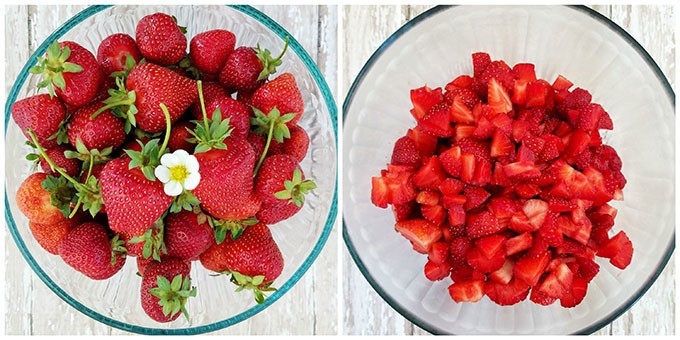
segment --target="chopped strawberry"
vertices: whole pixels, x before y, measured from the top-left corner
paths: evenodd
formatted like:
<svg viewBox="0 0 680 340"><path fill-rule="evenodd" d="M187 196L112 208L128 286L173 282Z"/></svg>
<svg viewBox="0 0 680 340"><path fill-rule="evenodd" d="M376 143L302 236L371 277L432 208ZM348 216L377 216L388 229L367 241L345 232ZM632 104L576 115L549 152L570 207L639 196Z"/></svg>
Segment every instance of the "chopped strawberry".
<svg viewBox="0 0 680 340"><path fill-rule="evenodd" d="M513 305L522 301L525 300L529 293L530 286L521 281L513 278L508 284L505 284L493 281L488 281L485 286L484 291L487 296L493 301L499 305L504 306Z"/></svg>
<svg viewBox="0 0 680 340"><path fill-rule="evenodd" d="M522 184L515 185L514 190L520 198L527 199L533 198L537 195L542 191L540 187L536 184L522 183Z"/></svg>
<svg viewBox="0 0 680 340"><path fill-rule="evenodd" d="M462 96L456 96L449 108L448 115L450 121L463 124L467 124L475 122L475 120L471 109L467 105L464 100Z"/></svg>
<svg viewBox="0 0 680 340"><path fill-rule="evenodd" d="M432 244L440 239L442 235L440 228L424 219L416 219L412 220L408 220L397 222L395 226L395 229L412 243L414 250L415 250L421 253L426 253L429 251Z"/></svg>
<svg viewBox="0 0 680 340"><path fill-rule="evenodd" d="M575 222L567 216L562 215L558 217L556 222L558 230L559 230L565 235L571 238L584 245L587 244L592 229L592 225L588 223L579 224Z"/></svg>
<svg viewBox="0 0 680 340"><path fill-rule="evenodd" d="M466 257L468 264L474 269L480 272L485 273L489 273L497 270L501 268L505 261L506 256L504 251L500 251L491 257L490 258L485 256L481 249L476 247L472 247L467 251Z"/></svg>
<svg viewBox="0 0 680 340"><path fill-rule="evenodd" d="M573 87L573 83L561 75L558 75L558 76L552 85L553 89L557 91L566 90L568 90L572 85Z"/></svg>
<svg viewBox="0 0 680 340"><path fill-rule="evenodd" d="M499 235L490 235L477 239L475 242L475 246L481 251L482 255L487 258L491 258L500 252L505 252L504 247L506 240L505 236Z"/></svg>
<svg viewBox="0 0 680 340"><path fill-rule="evenodd" d="M419 192L416 197L416 202L422 205L432 206L440 203L441 196L439 192L435 191L426 190Z"/></svg>
<svg viewBox="0 0 680 340"><path fill-rule="evenodd" d="M464 205L464 209L467 211L475 208L479 206L487 200L491 195L491 194L481 188L476 186L469 185L465 187L463 192L467 199Z"/></svg>
<svg viewBox="0 0 680 340"><path fill-rule="evenodd" d="M428 254L428 260L436 264L441 264L445 263L449 256L449 244L445 242L437 242L432 245Z"/></svg>
<svg viewBox="0 0 680 340"><path fill-rule="evenodd" d="M453 135L453 129L450 124L449 111L449 106L445 103L440 103L431 107L425 116L418 121L418 126L424 131L434 136L441 137L448 137Z"/></svg>
<svg viewBox="0 0 680 340"><path fill-rule="evenodd" d="M507 256L513 255L530 248L532 244L533 240L532 233L528 232L525 232L514 237L507 239L506 244L505 242L506 254Z"/></svg>
<svg viewBox="0 0 680 340"><path fill-rule="evenodd" d="M563 263L547 276L539 286L540 292L550 297L558 299L562 298L566 294L570 291L573 279L573 274L570 270L567 265Z"/></svg>
<svg viewBox="0 0 680 340"><path fill-rule="evenodd" d="M512 111L512 102L505 88L493 77L488 84L488 102L494 112L501 114L502 113L506 113Z"/></svg>
<svg viewBox="0 0 680 340"><path fill-rule="evenodd" d="M514 262L510 259L506 258L505 262L501 268L489 274L489 279L495 281L499 283L505 284L509 283L513 276L513 272Z"/></svg>
<svg viewBox="0 0 680 340"><path fill-rule="evenodd" d="M474 139L466 138L458 141L457 146L461 148L462 153L466 153L473 154L476 160L483 160L489 162L491 161L490 151L489 148L489 144L487 143L476 140Z"/></svg>
<svg viewBox="0 0 680 340"><path fill-rule="evenodd" d="M476 302L480 300L484 295L484 290L485 282L481 280L468 280L466 281L457 281L452 284L449 288L449 293L452 299L456 302Z"/></svg>
<svg viewBox="0 0 680 340"><path fill-rule="evenodd" d="M457 206L452 206L448 208L448 220L450 225L453 226L460 225L464 225L466 220L466 213L462 205L455 205Z"/></svg>
<svg viewBox="0 0 680 340"><path fill-rule="evenodd" d="M610 263L620 269L624 269L631 263L633 250L632 243L624 231L621 231L608 241L601 245L597 252L597 256L608 258L610 259Z"/></svg>
<svg viewBox="0 0 680 340"><path fill-rule="evenodd" d="M476 238L484 236L493 234L503 230L503 227L499 224L497 219L491 213L487 211L482 212L477 214L467 214L466 225L466 229L467 233L470 238Z"/></svg>
<svg viewBox="0 0 680 340"><path fill-rule="evenodd" d="M538 234L542 240L546 242L549 246L558 247L562 246L564 238L562 232L558 229L557 224L557 216L559 215L551 211L549 211L546 216L544 223L538 230Z"/></svg>
<svg viewBox="0 0 680 340"><path fill-rule="evenodd" d="M587 105L592 101L592 97L588 91L580 88L576 88L570 93L566 96L564 100L563 105L566 109L579 109Z"/></svg>
<svg viewBox="0 0 680 340"><path fill-rule="evenodd" d="M421 189L437 190L439 186L447 177L447 176L441 165L437 156L433 156L428 159L418 171L414 174L412 179L415 186Z"/></svg>
<svg viewBox="0 0 680 340"><path fill-rule="evenodd" d="M579 114L576 126L577 129L588 132L589 131L597 129L599 124L600 119L604 111L602 107L598 104L589 104L579 110Z"/></svg>
<svg viewBox="0 0 680 340"><path fill-rule="evenodd" d="M545 104L549 89L545 84L541 82L535 81L527 84L526 91L526 98L525 107L529 108L541 106Z"/></svg>
<svg viewBox="0 0 680 340"><path fill-rule="evenodd" d="M507 137L505 133L501 132L500 130L496 130L496 131L493 135L493 137L491 145L490 156L493 157L505 156L510 155L514 147L512 141Z"/></svg>
<svg viewBox="0 0 680 340"><path fill-rule="evenodd" d="M456 141L460 141L460 140L473 137L476 128L474 125L470 125L456 124L454 128L454 140Z"/></svg>
<svg viewBox="0 0 680 340"><path fill-rule="evenodd" d="M486 117L482 116L478 120L474 131L471 137L482 140L489 138L493 136L495 131L496 131L496 127Z"/></svg>
<svg viewBox="0 0 680 340"><path fill-rule="evenodd" d="M535 303L540 305L547 306L555 302L557 299L551 297L543 293L536 286L532 288L530 296L530 300Z"/></svg>
<svg viewBox="0 0 680 340"><path fill-rule="evenodd" d="M473 70L473 74L474 78L479 78L487 67L491 64L491 59L488 53L478 52L472 54Z"/></svg>
<svg viewBox="0 0 680 340"><path fill-rule="evenodd" d="M403 204L393 204L392 207L393 213L395 217L395 221L397 222L408 219L412 218L414 210L416 205L414 201L410 201Z"/></svg>
<svg viewBox="0 0 680 340"><path fill-rule="evenodd" d="M514 214L511 218L509 223L508 228L518 233L532 232L538 229L530 222L528 217L521 211Z"/></svg>
<svg viewBox="0 0 680 340"><path fill-rule="evenodd" d="M439 186L439 191L444 195L453 195L461 193L466 185L462 181L452 178L446 178ZM441 155L440 158L441 161Z"/></svg>
<svg viewBox="0 0 680 340"><path fill-rule="evenodd" d="M537 178L541 176L541 172L534 162L528 161L523 162L517 162L508 164L503 167L506 176L510 179L521 179L525 180L528 179Z"/></svg>
<svg viewBox="0 0 680 340"><path fill-rule="evenodd" d="M550 261L550 252L543 252L533 256L526 254L517 260L514 267L513 274L515 278L522 281L531 286L535 286L538 282L545 269Z"/></svg>
<svg viewBox="0 0 680 340"><path fill-rule="evenodd" d="M440 88L431 89L426 86L420 88L412 90L410 93L411 101L414 107L411 111L413 117L417 120L423 119L430 109L430 108L439 103L443 101L442 89Z"/></svg>
<svg viewBox="0 0 680 340"><path fill-rule="evenodd" d="M575 277L572 284L571 289L566 292L560 299L560 303L562 307L569 308L574 307L582 302L587 292L588 281L584 279L579 277Z"/></svg>
<svg viewBox="0 0 680 340"><path fill-rule="evenodd" d="M419 152L416 148L415 143L411 139L405 136L397 140L395 143L392 155L391 162L393 164L403 164L412 166L417 167L421 164L421 156Z"/></svg>
<svg viewBox="0 0 680 340"><path fill-rule="evenodd" d="M461 174L462 166L461 150L459 146L454 146L443 152L439 154L439 159L444 170L450 175L458 178Z"/></svg>
<svg viewBox="0 0 680 340"><path fill-rule="evenodd" d="M543 224L545 220L548 209L548 203L542 200L536 199L532 199L526 201L522 209L529 221L536 229L540 228Z"/></svg>
<svg viewBox="0 0 680 340"><path fill-rule="evenodd" d="M597 129L613 130L613 122L609 114L605 111L603 111L599 121Z"/></svg>
<svg viewBox="0 0 680 340"><path fill-rule="evenodd" d="M422 158L430 157L434 152L436 148L438 140L436 136L432 136L416 126L415 128L408 130L407 135L414 143L416 148L420 153Z"/></svg>
<svg viewBox="0 0 680 340"><path fill-rule="evenodd" d="M424 271L425 277L429 280L434 281L438 281L443 279L449 276L451 268L445 263L440 264L436 264L432 261L428 261L424 267Z"/></svg>
<svg viewBox="0 0 680 340"><path fill-rule="evenodd" d="M424 218L437 226L441 226L443 222L447 219L448 212L443 206L439 205L421 205L421 213Z"/></svg>

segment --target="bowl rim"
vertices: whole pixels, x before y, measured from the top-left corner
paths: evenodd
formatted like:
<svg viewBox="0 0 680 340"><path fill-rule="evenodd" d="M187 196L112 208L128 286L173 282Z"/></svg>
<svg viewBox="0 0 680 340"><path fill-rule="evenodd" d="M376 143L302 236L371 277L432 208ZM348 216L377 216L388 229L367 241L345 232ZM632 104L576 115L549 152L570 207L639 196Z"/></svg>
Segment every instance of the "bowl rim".
<svg viewBox="0 0 680 340"><path fill-rule="evenodd" d="M371 286L386 303L410 322L430 333L437 335L449 334L449 333L430 324L425 320L413 313L387 294L370 274L367 268L359 256L347 230L346 219L342 218L343 224L342 234L344 242L351 256L361 273ZM353 82L343 102L343 120L344 122L357 89L370 69L383 53L388 48L401 36L417 25L433 15L457 5L439 5L425 11L403 25L386 39L374 52L363 66ZM616 33L638 53L652 70L664 88L673 108L675 108L675 95L673 89L664 74L654 60L639 42L620 26L600 13L588 7L581 5L567 5L563 6L572 9L593 19L600 22ZM600 320L571 334L577 335L588 335L602 328L616 319L629 309L646 293L666 267L674 251L675 245L675 228L671 240L661 260L660 265L646 283L634 294L617 308Z"/></svg>
<svg viewBox="0 0 680 340"><path fill-rule="evenodd" d="M329 237L337 217L338 193L338 171L336 158L335 182L333 186L333 196L324 227L310 254L288 280L276 291L266 298L263 304L259 304L227 319L209 324L193 327L168 329L144 327L130 324L107 317L87 307L72 297L58 286L39 266L27 248L18 230L10 209L6 185L5 188L5 218L12 236L21 253L31 268L44 283L59 297L80 312L104 324L126 331L143 334L178 335L198 334L215 331L234 325L251 317L273 304L293 287L310 267L320 253ZM282 40L289 36L289 48L295 52L312 76L321 93L325 105L328 109L333 133L335 150L338 151L338 144L337 107L331 91L316 63L298 41L290 33L274 20L254 7L247 5L225 5L251 17L269 29ZM28 69L37 63L37 58L44 54L51 41L61 37L75 26L87 18L112 6L108 5L94 5L81 11L69 19L43 41L27 61L17 77L11 90L8 95L5 107L5 139L11 115L11 106L16 101L19 91L24 84L28 76Z"/></svg>

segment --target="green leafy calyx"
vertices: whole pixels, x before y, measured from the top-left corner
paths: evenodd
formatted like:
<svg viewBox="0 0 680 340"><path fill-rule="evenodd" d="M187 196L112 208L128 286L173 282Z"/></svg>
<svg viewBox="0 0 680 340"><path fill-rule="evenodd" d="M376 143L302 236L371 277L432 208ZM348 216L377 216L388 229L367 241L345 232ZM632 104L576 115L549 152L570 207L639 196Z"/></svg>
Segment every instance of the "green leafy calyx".
<svg viewBox="0 0 680 340"><path fill-rule="evenodd" d="M263 65L263 69L258 76L258 81L260 81L268 78L268 76L276 72L276 68L282 64L282 60L281 59L287 50L289 43L289 38L287 35L284 47L281 53L275 58L271 57L271 52L267 49L262 50L258 44L255 50L256 55Z"/></svg>
<svg viewBox="0 0 680 340"><path fill-rule="evenodd" d="M162 307L164 316L172 317L181 311L187 320L189 320L189 316L185 306L189 297L196 297L196 288L191 286L191 281L188 276L184 277L180 274L178 274L170 281L163 276L157 276L157 286L148 290L151 294L159 299L158 304Z"/></svg>
<svg viewBox="0 0 680 340"><path fill-rule="evenodd" d="M42 75L42 81L38 84L38 88L47 88L50 96L55 97L55 86L63 91L66 85L64 73L78 73L84 71L81 66L67 61L71 55L71 51L68 46L60 47L59 42L56 40L48 47L46 56L38 58L38 64L29 69L30 74Z"/></svg>
<svg viewBox="0 0 680 340"><path fill-rule="evenodd" d="M300 208L303 204L305 199L304 196L317 187L315 183L311 180L302 180L302 174L301 170L296 168L293 173L293 179L284 181L284 185L285 189L275 193L274 196L279 199L287 201L294 204Z"/></svg>

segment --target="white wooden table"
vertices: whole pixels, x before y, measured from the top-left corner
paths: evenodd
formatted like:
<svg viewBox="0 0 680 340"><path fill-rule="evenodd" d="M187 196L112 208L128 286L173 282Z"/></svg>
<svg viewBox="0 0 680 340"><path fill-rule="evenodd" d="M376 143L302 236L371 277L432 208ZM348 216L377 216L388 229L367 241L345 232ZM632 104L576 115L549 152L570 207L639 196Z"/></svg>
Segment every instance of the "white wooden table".
<svg viewBox="0 0 680 340"><path fill-rule="evenodd" d="M342 88L343 95L347 93L352 81L370 56L384 40L405 23L432 6L345 6L342 11L343 29L341 36L344 56L342 62L343 81ZM343 297L344 301L343 322L343 333L350 334L420 335L428 333L409 322L385 303L364 278L344 247L343 252ZM673 86L675 79L675 41L674 34L675 20L672 6L592 6L598 11L618 24L634 37L653 57ZM674 258L670 262L655 284L650 289L630 310L594 334L603 335L666 335L675 334L675 315Z"/></svg>
<svg viewBox="0 0 680 340"><path fill-rule="evenodd" d="M296 285L282 298L267 309L248 320L213 334L255 334L274 335L293 334L298 335L337 334L337 228L333 229L324 249L314 264ZM109 327L86 316L65 303L46 286L31 270L21 255L10 235L5 233L5 252L6 274L5 280L6 334L15 335L58 334L127 334L122 331ZM294 36L317 62L332 91L336 94L337 56L337 6L256 6L262 11L280 24ZM5 88L8 93L22 66L35 49L47 36L68 19L86 7L84 6L6 6L6 33Z"/></svg>

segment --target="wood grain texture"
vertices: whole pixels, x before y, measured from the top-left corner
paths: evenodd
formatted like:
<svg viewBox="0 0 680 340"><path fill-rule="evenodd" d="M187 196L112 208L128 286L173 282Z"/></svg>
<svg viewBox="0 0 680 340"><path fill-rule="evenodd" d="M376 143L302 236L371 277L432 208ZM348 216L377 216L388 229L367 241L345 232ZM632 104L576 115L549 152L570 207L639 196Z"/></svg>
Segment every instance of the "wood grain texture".
<svg viewBox="0 0 680 340"><path fill-rule="evenodd" d="M344 6L343 11L343 27L342 38L344 57L342 61L343 83L343 95L345 95L361 68L378 46L403 24L432 6ZM345 248L343 252L343 295L345 309L343 313L343 329L345 334L406 335L424 335L429 334L402 317L380 298L359 271ZM675 15L673 6L620 6L600 5L593 8L619 25L635 38L653 57L672 85L675 84ZM675 292L674 277L675 261L674 256L656 282L642 298L628 311L610 324L595 333L597 335L666 335L675 334Z"/></svg>
<svg viewBox="0 0 680 340"><path fill-rule="evenodd" d="M337 334L337 228L334 228L325 247L314 264L295 286L283 297L266 310L247 320L231 327L212 333L226 335L248 334L257 335L277 334L314 335L319 334L328 335ZM6 276L5 295L7 310L5 321L6 333L12 335L75 334L102 334L120 335L129 333L104 325L82 314L61 300L36 276L23 259L11 236L7 234L5 241ZM337 27L338 13L337 6L258 6L257 8L279 23L293 35L317 62L333 93L336 93L337 47ZM23 64L41 42L53 31L86 6L6 6L6 92L10 89Z"/></svg>

